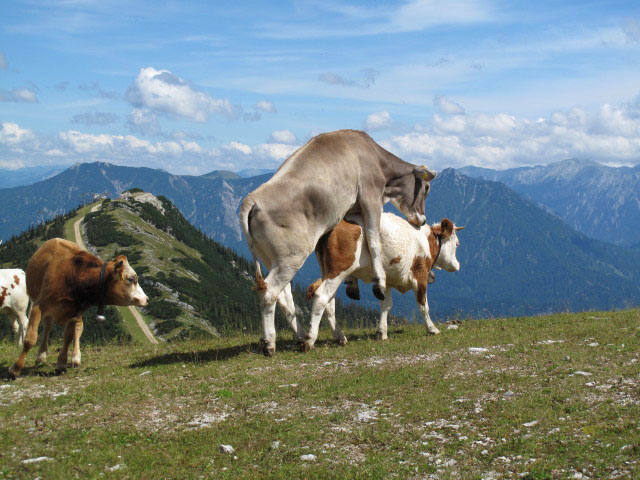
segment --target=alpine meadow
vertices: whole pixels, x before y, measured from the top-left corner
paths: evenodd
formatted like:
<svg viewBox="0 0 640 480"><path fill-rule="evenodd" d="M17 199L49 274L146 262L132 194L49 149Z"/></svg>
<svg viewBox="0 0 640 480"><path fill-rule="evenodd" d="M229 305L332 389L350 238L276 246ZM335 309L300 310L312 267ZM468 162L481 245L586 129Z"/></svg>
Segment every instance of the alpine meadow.
<svg viewBox="0 0 640 480"><path fill-rule="evenodd" d="M640 11L633 2L458 0L327 1L284 0L232 2L123 0L14 0L0 8L0 479L103 479L640 480L640 88Z"/></svg>

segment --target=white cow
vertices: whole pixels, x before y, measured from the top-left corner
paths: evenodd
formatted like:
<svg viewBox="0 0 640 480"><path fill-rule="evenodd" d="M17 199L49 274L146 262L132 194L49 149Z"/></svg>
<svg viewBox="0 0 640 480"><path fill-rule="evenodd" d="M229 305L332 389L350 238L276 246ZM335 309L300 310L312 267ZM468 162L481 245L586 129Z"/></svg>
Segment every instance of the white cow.
<svg viewBox="0 0 640 480"><path fill-rule="evenodd" d="M452 272L461 269L456 256L456 250L459 244L456 232L465 227L457 227L446 218L434 226L424 225L418 229L405 220L391 213L384 213L381 218L380 230L382 261L386 273L387 285L403 293L413 290L428 331L432 334L440 333L431 320L427 300L427 285L432 268L442 269ZM343 345L348 340L336 325L334 300L335 294L341 283L350 276L371 283L374 277L371 258L363 238L362 218L351 214L318 242L316 252L323 276L307 288L307 299L312 300L310 331L304 344L305 351L312 348L317 338L319 325L323 312L327 309L328 317L334 336ZM387 339L387 317L392 305L392 296L388 294L382 302L378 332L381 339Z"/></svg>
<svg viewBox="0 0 640 480"><path fill-rule="evenodd" d="M28 311L29 299L26 289L26 279L25 272L20 269L0 269L0 313L7 315L11 323L12 329L17 338L18 345L22 345L25 337L28 324Z"/></svg>

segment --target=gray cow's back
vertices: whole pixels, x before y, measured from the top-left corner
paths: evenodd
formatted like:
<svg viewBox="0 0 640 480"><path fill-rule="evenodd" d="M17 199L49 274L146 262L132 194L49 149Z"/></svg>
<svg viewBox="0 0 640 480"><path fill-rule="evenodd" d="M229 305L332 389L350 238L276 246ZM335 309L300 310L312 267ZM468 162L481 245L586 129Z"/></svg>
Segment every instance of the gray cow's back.
<svg viewBox="0 0 640 480"><path fill-rule="evenodd" d="M299 228L315 230L311 236L316 237L316 226L320 235L334 227L348 211L358 211L357 198L363 187L382 193L384 186L384 179L380 164L384 152L366 133L352 130L343 130L320 135L312 139L288 158L277 171L272 178L249 195L252 202L256 204L278 224L295 223Z"/></svg>

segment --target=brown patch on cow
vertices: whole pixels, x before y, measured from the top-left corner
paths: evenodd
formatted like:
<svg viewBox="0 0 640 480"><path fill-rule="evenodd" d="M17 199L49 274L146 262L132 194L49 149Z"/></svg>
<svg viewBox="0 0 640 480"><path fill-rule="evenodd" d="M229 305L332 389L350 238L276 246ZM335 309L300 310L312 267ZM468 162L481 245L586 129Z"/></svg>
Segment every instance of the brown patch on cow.
<svg viewBox="0 0 640 480"><path fill-rule="evenodd" d="M424 257L415 257L411 267L411 272L418 285L418 289L416 293L418 304L425 305L426 301L426 293L428 274L431 268L431 260Z"/></svg>
<svg viewBox="0 0 640 480"><path fill-rule="evenodd" d="M20 283L20 278L16 275L13 276L16 286L17 285L21 284Z"/></svg>
<svg viewBox="0 0 640 480"><path fill-rule="evenodd" d="M390 265L391 265L399 263L401 261L401 257L399 256L392 259L391 258Z"/></svg>
<svg viewBox="0 0 640 480"><path fill-rule="evenodd" d="M266 291L268 287L263 277L260 272L256 269L255 278L255 283L256 281L255 289L259 292L266 292Z"/></svg>
<svg viewBox="0 0 640 480"><path fill-rule="evenodd" d="M2 306L6 297L7 296L11 294L9 293L7 287L3 286L2 288L2 292L0 294L0 306Z"/></svg>
<svg viewBox="0 0 640 480"><path fill-rule="evenodd" d="M306 291L306 301L310 301L322 282L322 279L318 279L315 281L310 285L309 286Z"/></svg>
<svg viewBox="0 0 640 480"><path fill-rule="evenodd" d="M437 237L433 234L428 236L428 241L430 254L430 258L426 260L429 262L428 269L431 270L435 261L435 260L438 255L440 247L438 243Z"/></svg>
<svg viewBox="0 0 640 480"><path fill-rule="evenodd" d="M323 272L324 278L333 279L352 266L355 261L355 253L357 248L357 244L363 231L359 225L342 220L338 224L331 232L322 239L322 244L320 247L323 251L322 257L323 261Z"/></svg>

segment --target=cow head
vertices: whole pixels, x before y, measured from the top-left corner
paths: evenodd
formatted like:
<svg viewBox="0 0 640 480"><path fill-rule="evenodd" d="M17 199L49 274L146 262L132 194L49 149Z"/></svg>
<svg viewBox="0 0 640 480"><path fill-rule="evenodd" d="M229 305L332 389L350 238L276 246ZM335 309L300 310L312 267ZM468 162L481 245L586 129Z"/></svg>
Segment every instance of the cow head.
<svg viewBox="0 0 640 480"><path fill-rule="evenodd" d="M439 235L441 238L441 246L440 253L434 266L436 268L452 272L460 270L460 265L456 257L456 250L459 245L458 237L456 232L464 228L455 226L450 220L443 218L440 223L431 227L431 232L435 235Z"/></svg>
<svg viewBox="0 0 640 480"><path fill-rule="evenodd" d="M412 171L402 176L392 179L385 188L385 200L389 200L407 219L413 226L420 227L426 223L425 208L425 201L430 189L430 183L437 175L437 173L425 166L414 167Z"/></svg>
<svg viewBox="0 0 640 480"><path fill-rule="evenodd" d="M109 273L108 267L109 276L107 283L105 299L107 304L122 306L131 306L133 305L143 307L148 304L148 298L139 284L137 274L130 266L125 255L120 255L111 262L112 266Z"/></svg>

